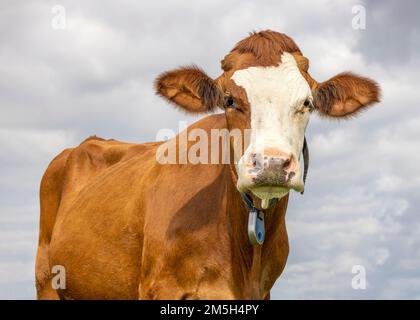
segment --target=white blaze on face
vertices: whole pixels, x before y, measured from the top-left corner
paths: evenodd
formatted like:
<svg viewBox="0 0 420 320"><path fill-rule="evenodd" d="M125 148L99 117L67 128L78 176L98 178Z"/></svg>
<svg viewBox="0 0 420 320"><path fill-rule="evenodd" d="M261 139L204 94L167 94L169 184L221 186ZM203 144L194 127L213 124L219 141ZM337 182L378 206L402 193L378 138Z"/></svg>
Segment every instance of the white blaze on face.
<svg viewBox="0 0 420 320"><path fill-rule="evenodd" d="M238 187L250 185L248 170L246 166L247 161L252 153L270 149L293 155L295 159L299 159L302 149L305 130L309 119L309 112L301 112L306 99L312 99L311 90L307 82L300 72L292 54L284 52L281 57L281 61L278 66L262 67L252 67L236 71L231 78L236 84L245 90L251 110L251 139L250 144L239 162L237 167L239 179ZM297 168L296 175L291 181L291 185L303 184L301 173Z"/></svg>

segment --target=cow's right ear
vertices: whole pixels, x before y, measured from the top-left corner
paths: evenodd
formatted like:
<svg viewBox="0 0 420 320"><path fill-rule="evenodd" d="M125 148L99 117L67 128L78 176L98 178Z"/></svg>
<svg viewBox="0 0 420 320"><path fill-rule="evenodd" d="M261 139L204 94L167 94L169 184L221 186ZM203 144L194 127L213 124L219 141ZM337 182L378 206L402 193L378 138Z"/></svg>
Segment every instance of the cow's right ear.
<svg viewBox="0 0 420 320"><path fill-rule="evenodd" d="M163 73L156 79L155 84L156 93L188 112L193 113L203 113L211 111L217 107L223 107L223 93L215 81L205 74L202 70L194 66L189 67L184 67Z"/></svg>

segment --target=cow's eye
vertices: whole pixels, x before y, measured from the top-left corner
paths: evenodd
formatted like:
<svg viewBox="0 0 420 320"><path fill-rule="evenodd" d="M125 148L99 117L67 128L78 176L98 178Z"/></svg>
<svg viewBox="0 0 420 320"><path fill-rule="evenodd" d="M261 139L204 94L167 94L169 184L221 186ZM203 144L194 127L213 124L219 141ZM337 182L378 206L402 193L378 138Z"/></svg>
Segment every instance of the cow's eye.
<svg viewBox="0 0 420 320"><path fill-rule="evenodd" d="M314 107L311 99L306 99L303 104L305 108L306 108L310 111L312 111Z"/></svg>
<svg viewBox="0 0 420 320"><path fill-rule="evenodd" d="M234 100L232 96L229 96L225 98L225 105L227 108L232 107L233 107L234 103Z"/></svg>

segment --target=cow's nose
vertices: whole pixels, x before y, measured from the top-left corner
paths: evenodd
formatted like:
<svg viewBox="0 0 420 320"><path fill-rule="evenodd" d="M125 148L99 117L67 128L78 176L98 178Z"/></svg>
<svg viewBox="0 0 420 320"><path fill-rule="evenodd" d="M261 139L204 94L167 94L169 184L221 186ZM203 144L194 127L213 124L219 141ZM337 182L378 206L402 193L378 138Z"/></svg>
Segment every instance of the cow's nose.
<svg viewBox="0 0 420 320"><path fill-rule="evenodd" d="M291 157L278 157L268 156L267 163L267 169L278 170L282 170L287 171L290 166L291 162Z"/></svg>
<svg viewBox="0 0 420 320"><path fill-rule="evenodd" d="M272 152L256 153L252 154L252 167L257 171L263 171L282 172L289 173L295 171L296 167L293 155L278 151L275 152L271 151Z"/></svg>

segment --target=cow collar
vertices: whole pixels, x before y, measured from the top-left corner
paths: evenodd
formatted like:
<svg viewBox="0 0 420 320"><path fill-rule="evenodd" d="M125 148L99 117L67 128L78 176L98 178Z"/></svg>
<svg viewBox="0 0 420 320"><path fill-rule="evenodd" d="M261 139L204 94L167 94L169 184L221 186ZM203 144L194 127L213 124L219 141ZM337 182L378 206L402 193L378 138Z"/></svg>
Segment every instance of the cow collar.
<svg viewBox="0 0 420 320"><path fill-rule="evenodd" d="M250 241L252 245L262 245L264 241L265 237L264 212L264 210L269 209L276 205L279 199L271 199L268 205L268 208L262 210L255 207L251 196L244 192L240 192L241 197L249 211L248 224L248 236ZM303 181L305 186L309 165L309 150L307 142L304 136L304 142L302 151L303 157L304 166ZM304 190L300 193L303 194Z"/></svg>

